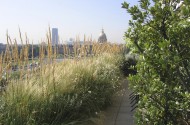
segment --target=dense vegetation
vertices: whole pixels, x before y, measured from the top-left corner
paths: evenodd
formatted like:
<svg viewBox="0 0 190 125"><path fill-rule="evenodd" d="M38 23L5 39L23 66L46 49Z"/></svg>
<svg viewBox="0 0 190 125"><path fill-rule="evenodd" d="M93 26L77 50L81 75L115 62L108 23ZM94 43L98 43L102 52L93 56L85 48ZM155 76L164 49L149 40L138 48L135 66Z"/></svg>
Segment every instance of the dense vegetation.
<svg viewBox="0 0 190 125"><path fill-rule="evenodd" d="M121 75L119 68L119 62L121 57L116 55L107 54L103 54L102 56L87 59L79 60L81 61L70 60L63 63L56 64L50 67L48 66L43 69L43 74L34 75L28 79L16 81L12 81L7 87L6 91L1 98L2 106L0 110L1 116L1 123L7 125L11 124L13 125L50 124L52 125L73 123L78 124L82 121L88 120L92 117L98 117L97 114L107 106L111 104L112 95L116 92L120 85Z"/></svg>
<svg viewBox="0 0 190 125"><path fill-rule="evenodd" d="M19 51L16 40L14 44L9 44L11 41L7 41L7 47L5 53L0 54L0 78L1 82L0 87L0 124L5 125L75 125L94 124L100 116L100 112L112 103L112 97L115 92L119 90L120 84L122 79L121 66L123 63L123 58L121 52L123 52L123 46L114 44L106 43L104 44L92 43L92 45L86 44L81 45L76 42L74 44L72 54L67 46L62 46L61 50L64 54L58 52L56 46L51 45L50 37L48 37L47 46L39 45L39 58L34 59L35 48L31 48L27 41ZM57 59L60 54L63 58L61 61ZM29 55L32 55L31 61Z"/></svg>
<svg viewBox="0 0 190 125"><path fill-rule="evenodd" d="M139 96L139 100L138 105L136 116L137 116L137 124L142 125L190 125L190 50L190 37L189 33L190 29L190 0L184 0L184 2L178 0L140 0L138 5L130 7L128 3L124 2L122 5L132 17L132 20L129 21L129 28L125 35L126 35L127 46L130 46L133 52L139 54L139 59L137 65L137 75L131 76L130 79L130 85L133 89Z"/></svg>

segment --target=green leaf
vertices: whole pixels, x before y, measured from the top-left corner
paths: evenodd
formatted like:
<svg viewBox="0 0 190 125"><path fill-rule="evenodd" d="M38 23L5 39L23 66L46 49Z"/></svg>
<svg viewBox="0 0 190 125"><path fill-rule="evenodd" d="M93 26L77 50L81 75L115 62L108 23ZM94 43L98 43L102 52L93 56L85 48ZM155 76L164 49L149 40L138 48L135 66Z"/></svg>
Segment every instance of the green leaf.
<svg viewBox="0 0 190 125"><path fill-rule="evenodd" d="M127 2L123 2L125 3L122 3L122 8L128 9L129 8L129 4Z"/></svg>

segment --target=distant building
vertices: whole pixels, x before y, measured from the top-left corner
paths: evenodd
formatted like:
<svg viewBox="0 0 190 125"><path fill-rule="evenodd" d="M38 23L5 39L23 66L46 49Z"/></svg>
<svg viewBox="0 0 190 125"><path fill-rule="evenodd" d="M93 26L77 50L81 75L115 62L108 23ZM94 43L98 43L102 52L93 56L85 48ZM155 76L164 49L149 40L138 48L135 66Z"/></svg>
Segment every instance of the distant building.
<svg viewBox="0 0 190 125"><path fill-rule="evenodd" d="M47 46L48 45L44 42L41 42L42 47L43 46Z"/></svg>
<svg viewBox="0 0 190 125"><path fill-rule="evenodd" d="M73 44L78 45L92 45L92 41L88 40L90 41L84 41L86 42L82 41L76 41L75 39L71 38L69 40L65 41L65 44L70 45L75 45Z"/></svg>
<svg viewBox="0 0 190 125"><path fill-rule="evenodd" d="M73 38L71 38L68 40L64 42L68 45L73 45L75 41Z"/></svg>
<svg viewBox="0 0 190 125"><path fill-rule="evenodd" d="M0 43L0 55L3 51L4 53L6 49L6 44Z"/></svg>
<svg viewBox="0 0 190 125"><path fill-rule="evenodd" d="M99 36L98 41L99 43L103 43L107 42L107 38L105 32L104 34L104 29L102 29L102 31Z"/></svg>
<svg viewBox="0 0 190 125"><path fill-rule="evenodd" d="M58 45L58 39L59 41L58 34L58 28L52 28L52 45L55 46L53 45Z"/></svg>

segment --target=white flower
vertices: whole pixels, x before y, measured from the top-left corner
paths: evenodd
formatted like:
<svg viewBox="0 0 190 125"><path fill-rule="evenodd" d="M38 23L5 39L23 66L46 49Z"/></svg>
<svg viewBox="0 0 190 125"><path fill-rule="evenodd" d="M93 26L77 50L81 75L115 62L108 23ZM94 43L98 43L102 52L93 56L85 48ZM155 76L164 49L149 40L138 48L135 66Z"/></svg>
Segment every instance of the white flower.
<svg viewBox="0 0 190 125"><path fill-rule="evenodd" d="M161 8L163 8L161 9L165 8L165 4L162 4Z"/></svg>
<svg viewBox="0 0 190 125"><path fill-rule="evenodd" d="M179 105L179 103L180 102L176 101L176 105Z"/></svg>

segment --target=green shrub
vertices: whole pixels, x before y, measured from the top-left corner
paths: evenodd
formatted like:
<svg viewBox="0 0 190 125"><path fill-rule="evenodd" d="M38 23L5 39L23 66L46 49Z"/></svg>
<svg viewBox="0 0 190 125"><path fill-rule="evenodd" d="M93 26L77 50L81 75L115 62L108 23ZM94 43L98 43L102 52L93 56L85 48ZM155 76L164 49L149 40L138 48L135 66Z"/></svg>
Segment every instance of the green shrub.
<svg viewBox="0 0 190 125"><path fill-rule="evenodd" d="M129 76L131 73L131 75L135 75L137 72L136 66L137 62L137 56L132 54L128 54L124 55L121 62L120 67L121 70L124 75L125 76Z"/></svg>
<svg viewBox="0 0 190 125"><path fill-rule="evenodd" d="M128 30L125 35L127 41L127 45L130 46L133 52L139 54L139 59L137 64L137 68L138 74L130 77L130 85L133 90L139 95L139 99L138 106L136 114L137 118L136 120L138 125L189 125L190 123L190 63L190 57L189 59L190 51L190 37L189 33L190 29L190 15L189 11L190 7L190 3L189 0L140 0L139 5L135 5L130 8L128 3L124 2L123 6L131 16L132 18L129 22L129 26Z"/></svg>

